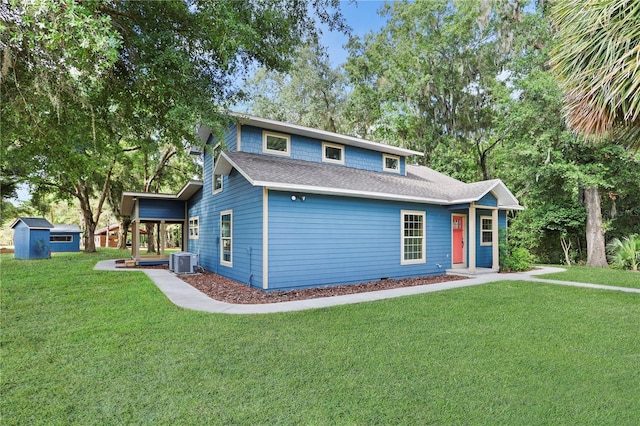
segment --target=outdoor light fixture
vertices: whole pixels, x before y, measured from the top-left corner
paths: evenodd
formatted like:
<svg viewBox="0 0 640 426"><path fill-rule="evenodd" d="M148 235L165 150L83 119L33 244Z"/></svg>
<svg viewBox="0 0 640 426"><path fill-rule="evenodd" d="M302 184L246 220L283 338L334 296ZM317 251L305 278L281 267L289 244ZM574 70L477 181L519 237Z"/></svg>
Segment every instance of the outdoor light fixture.
<svg viewBox="0 0 640 426"><path fill-rule="evenodd" d="M291 195L291 201L295 202L295 201L299 199L300 200L303 202L305 201L306 197L305 195Z"/></svg>
<svg viewBox="0 0 640 426"><path fill-rule="evenodd" d="M294 195L292 195L291 198L292 201L296 201L297 197Z"/></svg>

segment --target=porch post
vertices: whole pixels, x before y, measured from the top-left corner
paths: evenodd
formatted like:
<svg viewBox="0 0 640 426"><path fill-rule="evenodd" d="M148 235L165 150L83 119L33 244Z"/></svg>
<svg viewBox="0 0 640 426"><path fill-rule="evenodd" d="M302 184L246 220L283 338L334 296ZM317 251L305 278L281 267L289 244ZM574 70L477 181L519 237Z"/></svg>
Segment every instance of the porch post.
<svg viewBox="0 0 640 426"><path fill-rule="evenodd" d="M499 269L499 250L498 213L498 209L493 209L492 212L492 269L497 270Z"/></svg>
<svg viewBox="0 0 640 426"><path fill-rule="evenodd" d="M139 223L138 219L134 219L132 222L133 229L132 230L132 258L137 260L139 255L140 234L139 231Z"/></svg>
<svg viewBox="0 0 640 426"><path fill-rule="evenodd" d="M476 273L476 207L474 202L471 202L469 209L469 219L468 252L469 252L468 267L470 273Z"/></svg>
<svg viewBox="0 0 640 426"><path fill-rule="evenodd" d="M164 220L161 220L160 225L160 254L161 258L164 257L165 252L166 240L166 224Z"/></svg>

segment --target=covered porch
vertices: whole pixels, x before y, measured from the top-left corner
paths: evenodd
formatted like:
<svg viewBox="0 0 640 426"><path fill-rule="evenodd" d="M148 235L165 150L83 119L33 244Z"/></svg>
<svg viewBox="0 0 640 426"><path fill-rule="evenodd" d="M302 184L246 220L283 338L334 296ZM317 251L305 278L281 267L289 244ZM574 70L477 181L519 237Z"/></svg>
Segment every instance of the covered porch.
<svg viewBox="0 0 640 426"><path fill-rule="evenodd" d="M448 206L451 213L451 246L452 262L446 273L468 275L475 275L499 272L500 266L500 228L506 233L507 223L507 212L514 210L522 210L516 199L500 180L485 181L470 185L472 192L479 191L466 199L464 203Z"/></svg>
<svg viewBox="0 0 640 426"><path fill-rule="evenodd" d="M121 214L130 216L132 233L131 242L131 257L137 265L143 264L148 265L169 264L169 254L167 250L167 225L181 225L179 248L186 251L189 228L187 213L187 200L203 186L201 181L191 181L176 195L168 194L129 192L124 192L122 196L121 209ZM141 235L146 232L145 228L146 224L152 224L159 234L158 249L153 253L144 253L141 249Z"/></svg>

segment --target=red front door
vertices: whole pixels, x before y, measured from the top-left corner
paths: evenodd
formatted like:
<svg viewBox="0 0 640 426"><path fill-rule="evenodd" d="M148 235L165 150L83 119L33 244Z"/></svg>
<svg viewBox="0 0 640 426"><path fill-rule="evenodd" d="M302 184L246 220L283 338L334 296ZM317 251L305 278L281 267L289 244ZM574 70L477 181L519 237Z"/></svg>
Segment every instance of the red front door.
<svg viewBox="0 0 640 426"><path fill-rule="evenodd" d="M453 264L460 264L464 263L464 216L458 216L454 215L452 218L453 238Z"/></svg>

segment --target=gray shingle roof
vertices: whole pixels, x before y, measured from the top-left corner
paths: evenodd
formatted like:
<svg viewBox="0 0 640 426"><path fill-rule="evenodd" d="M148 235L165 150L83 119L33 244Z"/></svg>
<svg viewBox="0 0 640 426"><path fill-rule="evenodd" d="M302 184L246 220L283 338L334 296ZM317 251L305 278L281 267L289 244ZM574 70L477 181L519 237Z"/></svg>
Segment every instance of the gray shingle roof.
<svg viewBox="0 0 640 426"><path fill-rule="evenodd" d="M224 152L216 165L216 173L228 174L232 168L237 169L253 186L265 186L273 189L355 196L359 197L447 204L464 203L477 200L493 189L498 188L499 206L519 207L517 201L500 180L485 181L468 184L454 179L426 167L412 165L407 167L407 176L370 171L336 165L244 152Z"/></svg>
<svg viewBox="0 0 640 426"><path fill-rule="evenodd" d="M76 225L70 224L72 225L64 224L55 224L53 228L52 227L51 232L63 232L76 233L80 233L83 231L78 227L80 226Z"/></svg>
<svg viewBox="0 0 640 426"><path fill-rule="evenodd" d="M44 218L24 217L20 217L11 224L11 228L13 228L21 221L30 229L50 229L54 227L48 220Z"/></svg>

